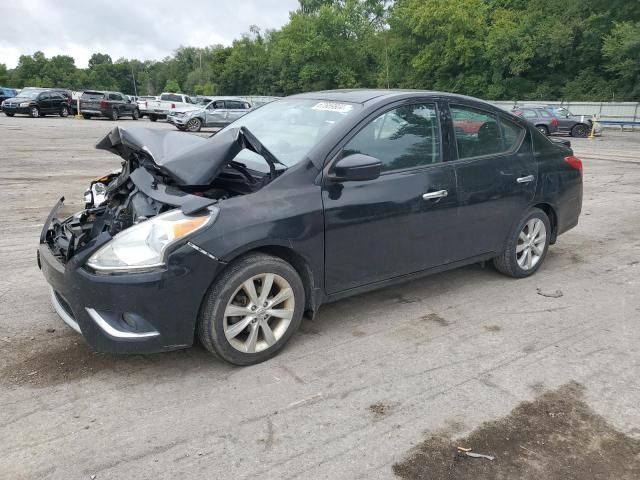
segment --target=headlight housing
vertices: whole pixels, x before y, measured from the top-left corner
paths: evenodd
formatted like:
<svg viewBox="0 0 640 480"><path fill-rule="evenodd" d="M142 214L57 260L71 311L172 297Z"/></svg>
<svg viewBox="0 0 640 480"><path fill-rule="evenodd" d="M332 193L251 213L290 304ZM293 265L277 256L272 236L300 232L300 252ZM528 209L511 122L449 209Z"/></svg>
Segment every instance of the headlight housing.
<svg viewBox="0 0 640 480"><path fill-rule="evenodd" d="M18 105L21 107L27 107L29 106L29 102L23 102Z"/></svg>
<svg viewBox="0 0 640 480"><path fill-rule="evenodd" d="M87 262L88 267L100 273L136 272L152 270L166 266L166 258L169 252L175 244L182 241L212 224L217 217L219 209L215 207L209 207L205 214L189 216L185 215L178 209L172 210L135 225L119 233L110 241L91 256Z"/></svg>

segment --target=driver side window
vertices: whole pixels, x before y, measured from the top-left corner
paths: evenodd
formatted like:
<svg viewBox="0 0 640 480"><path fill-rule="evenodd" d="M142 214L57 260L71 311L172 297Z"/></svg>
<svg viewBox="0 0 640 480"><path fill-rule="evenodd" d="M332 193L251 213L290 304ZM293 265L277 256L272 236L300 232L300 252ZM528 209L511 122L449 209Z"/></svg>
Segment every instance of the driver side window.
<svg viewBox="0 0 640 480"><path fill-rule="evenodd" d="M435 163L440 161L440 135L435 104L416 104L402 106L386 112L374 119L352 138L344 148L343 156L358 153L377 158L382 162L382 172L411 168Z"/></svg>

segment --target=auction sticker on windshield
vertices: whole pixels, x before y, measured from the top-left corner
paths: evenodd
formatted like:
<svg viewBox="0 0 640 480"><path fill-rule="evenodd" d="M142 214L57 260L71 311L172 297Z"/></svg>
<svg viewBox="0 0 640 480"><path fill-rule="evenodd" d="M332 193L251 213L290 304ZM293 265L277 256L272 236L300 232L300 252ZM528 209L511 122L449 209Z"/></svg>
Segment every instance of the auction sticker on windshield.
<svg viewBox="0 0 640 480"><path fill-rule="evenodd" d="M312 110L321 111L329 111L339 113L348 113L353 109L353 105L347 103L331 102L320 102L312 107Z"/></svg>

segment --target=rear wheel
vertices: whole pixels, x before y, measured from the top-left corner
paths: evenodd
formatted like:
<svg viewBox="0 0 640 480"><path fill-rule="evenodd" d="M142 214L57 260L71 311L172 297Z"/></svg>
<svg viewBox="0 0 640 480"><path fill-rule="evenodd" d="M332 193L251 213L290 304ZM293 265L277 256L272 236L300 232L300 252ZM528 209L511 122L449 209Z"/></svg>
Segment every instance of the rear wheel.
<svg viewBox="0 0 640 480"><path fill-rule="evenodd" d="M543 134L547 136L549 135L549 131L547 127L544 125L539 125L535 127Z"/></svg>
<svg viewBox="0 0 640 480"><path fill-rule="evenodd" d="M157 117L156 115L149 115L149 120L152 122L156 122L158 118Z"/></svg>
<svg viewBox="0 0 640 480"><path fill-rule="evenodd" d="M516 278L523 278L531 275L536 272L543 262L547 254L551 232L551 228L549 219L545 212L537 208L532 208L521 220L510 234L505 249L501 255L492 260L497 270L506 275Z"/></svg>
<svg viewBox="0 0 640 480"><path fill-rule="evenodd" d="M231 264L210 289L205 299L198 323L198 334L201 341L208 350L226 361L238 365L250 365L262 362L272 357L281 350L300 325L305 305L305 296L303 284L295 269L282 259L264 254L250 254Z"/></svg>
<svg viewBox="0 0 640 480"><path fill-rule="evenodd" d="M32 106L29 110L29 115L33 118L37 118L40 116L40 112L38 108L36 106Z"/></svg>
<svg viewBox="0 0 640 480"><path fill-rule="evenodd" d="M9 117L12 117L16 114L12 113L9 113L5 112L5 115Z"/></svg>
<svg viewBox="0 0 640 480"><path fill-rule="evenodd" d="M571 136L576 137L586 137L588 133L589 129L587 125L583 124L576 124L571 130Z"/></svg>
<svg viewBox="0 0 640 480"><path fill-rule="evenodd" d="M138 120L140 117L140 113L138 109L134 109L132 113L132 116L133 120Z"/></svg>
<svg viewBox="0 0 640 480"><path fill-rule="evenodd" d="M198 132L201 130L202 126L202 121L198 118L193 118L188 121L186 125L186 130L190 132Z"/></svg>
<svg viewBox="0 0 640 480"><path fill-rule="evenodd" d="M67 106L63 105L61 108L60 112L60 116L63 117L67 117L69 114L69 110Z"/></svg>
<svg viewBox="0 0 640 480"><path fill-rule="evenodd" d="M82 114L83 118L86 120L92 119L90 118L92 117L88 114Z"/></svg>

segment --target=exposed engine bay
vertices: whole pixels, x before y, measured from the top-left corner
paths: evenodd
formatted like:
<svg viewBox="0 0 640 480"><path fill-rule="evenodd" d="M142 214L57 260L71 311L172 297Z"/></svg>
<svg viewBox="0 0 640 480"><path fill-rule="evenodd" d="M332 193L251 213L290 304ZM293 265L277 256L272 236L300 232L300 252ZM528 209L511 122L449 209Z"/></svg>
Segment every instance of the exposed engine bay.
<svg viewBox="0 0 640 480"><path fill-rule="evenodd" d="M116 127L97 144L96 148L110 151L124 158L121 169L94 180L84 194L85 209L64 220L54 218L64 199L53 209L42 233L41 242L46 242L59 260L64 264L90 242L105 231L113 236L130 227L172 209L180 208L185 215L191 215L228 198L252 193L262 188L285 170L276 166L281 163L244 127L226 130L207 139L178 132L139 128L127 129ZM270 168L268 172L256 171L233 159L244 149L251 150L264 158Z"/></svg>

